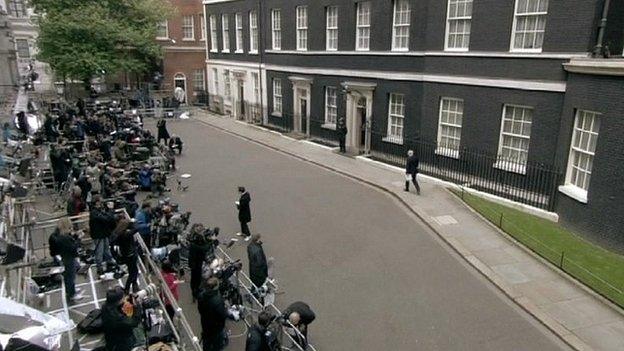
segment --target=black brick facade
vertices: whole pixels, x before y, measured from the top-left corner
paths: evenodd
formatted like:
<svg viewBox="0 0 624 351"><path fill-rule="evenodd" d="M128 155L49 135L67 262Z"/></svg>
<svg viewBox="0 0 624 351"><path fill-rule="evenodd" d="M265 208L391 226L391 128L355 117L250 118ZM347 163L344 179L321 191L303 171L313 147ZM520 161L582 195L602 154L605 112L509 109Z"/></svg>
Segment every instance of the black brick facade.
<svg viewBox="0 0 624 351"><path fill-rule="evenodd" d="M316 122L311 124L311 135L335 140L335 132L321 127L325 114L325 87L330 86L339 89L338 116L346 116L346 102L343 98L341 82L358 81L375 84L372 112L372 147L383 145L382 135L387 129L389 93L405 94L404 140L437 141L440 97L458 98L464 100L464 115L460 147L494 154L498 153L503 107L506 103L534 108L528 162L561 168L563 183L567 166L575 109L584 109L603 113L587 205L557 192L557 210L563 224L597 242L624 251L624 200L624 186L620 185L624 174L624 82L622 78L568 73L563 67L574 56L588 56L596 44L597 30L605 0L550 0L542 53L524 55L510 52L515 0L474 0L470 44L468 53L451 54L444 52L447 0L411 0L411 16L409 53L391 53L393 0L372 0L370 53L355 53L356 0L265 0L260 3L250 0L237 0L206 5L206 15L217 14L219 46L221 50L221 13L230 14L230 54L210 53L210 60L229 61L234 65L244 62L264 64L267 120L276 125L292 124L293 106L293 86L289 78L293 76L310 78L310 119ZM616 0L612 4L604 39L613 54L622 54L624 36L624 1ZM533 83L549 82L561 84L562 89L512 88L493 85L438 82L436 77L470 78ZM325 10L327 6L338 6L338 52L326 52ZM296 52L296 6L308 6L308 52ZM249 9L258 9L260 28L260 55L249 55ZM271 9L281 10L281 51L272 51ZM272 81L275 77L282 80L283 117L273 117ZM244 54L235 54L235 15L242 11L244 20ZM372 71L391 74L430 75L429 79L383 79L379 75L369 79L361 78ZM322 69L324 74L310 74L310 69Z"/></svg>

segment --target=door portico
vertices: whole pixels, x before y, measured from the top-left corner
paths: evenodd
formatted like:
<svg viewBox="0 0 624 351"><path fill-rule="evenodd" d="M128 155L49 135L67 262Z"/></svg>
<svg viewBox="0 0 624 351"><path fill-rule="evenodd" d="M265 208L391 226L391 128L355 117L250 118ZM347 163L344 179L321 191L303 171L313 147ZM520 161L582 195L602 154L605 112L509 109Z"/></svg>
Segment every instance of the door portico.
<svg viewBox="0 0 624 351"><path fill-rule="evenodd" d="M310 109L311 103L310 99L311 95L311 91L312 79L310 78L296 76L292 76L288 79L292 82L293 90L293 131L297 133L304 133L309 137L310 135Z"/></svg>
<svg viewBox="0 0 624 351"><path fill-rule="evenodd" d="M347 127L346 146L348 152L356 154L367 154L370 152L373 99L373 92L376 87L376 83L350 82L342 82L343 88L346 93L346 123Z"/></svg>

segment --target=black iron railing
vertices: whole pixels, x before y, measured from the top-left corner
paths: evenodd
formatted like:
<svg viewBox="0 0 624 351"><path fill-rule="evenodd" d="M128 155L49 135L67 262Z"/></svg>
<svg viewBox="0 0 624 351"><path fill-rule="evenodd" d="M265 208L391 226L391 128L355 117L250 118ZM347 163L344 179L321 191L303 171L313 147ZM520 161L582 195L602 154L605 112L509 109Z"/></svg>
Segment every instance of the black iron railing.
<svg viewBox="0 0 624 351"><path fill-rule="evenodd" d="M401 167L405 166L408 150L414 150L418 156L420 163L420 173L505 198L511 200L550 211L555 211L556 192L561 176L560 170L551 165L533 162L520 162L480 150L444 148L435 143L412 139L392 139L381 133L373 133L371 152L371 158Z"/></svg>

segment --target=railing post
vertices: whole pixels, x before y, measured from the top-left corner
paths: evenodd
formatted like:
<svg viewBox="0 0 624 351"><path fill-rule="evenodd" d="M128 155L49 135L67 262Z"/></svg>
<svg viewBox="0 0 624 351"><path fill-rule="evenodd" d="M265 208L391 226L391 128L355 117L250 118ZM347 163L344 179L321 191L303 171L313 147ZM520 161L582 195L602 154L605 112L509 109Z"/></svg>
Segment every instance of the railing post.
<svg viewBox="0 0 624 351"><path fill-rule="evenodd" d="M564 270L564 266L563 268L565 256L565 251L562 251L561 255L559 268L563 270Z"/></svg>

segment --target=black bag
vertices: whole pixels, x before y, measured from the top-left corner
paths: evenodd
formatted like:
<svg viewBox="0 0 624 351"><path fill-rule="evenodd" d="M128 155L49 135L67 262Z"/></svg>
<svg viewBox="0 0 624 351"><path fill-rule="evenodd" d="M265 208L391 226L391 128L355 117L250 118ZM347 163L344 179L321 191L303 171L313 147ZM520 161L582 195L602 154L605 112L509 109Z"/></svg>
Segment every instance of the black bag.
<svg viewBox="0 0 624 351"><path fill-rule="evenodd" d="M102 311L99 309L95 309L90 311L87 315L77 326L78 331L84 334L97 334L103 332L103 328Z"/></svg>
<svg viewBox="0 0 624 351"><path fill-rule="evenodd" d="M150 329L147 333L147 337L148 345L152 345L161 342L166 343L173 342L175 339L174 333L169 325L165 323L158 324L152 325Z"/></svg>

